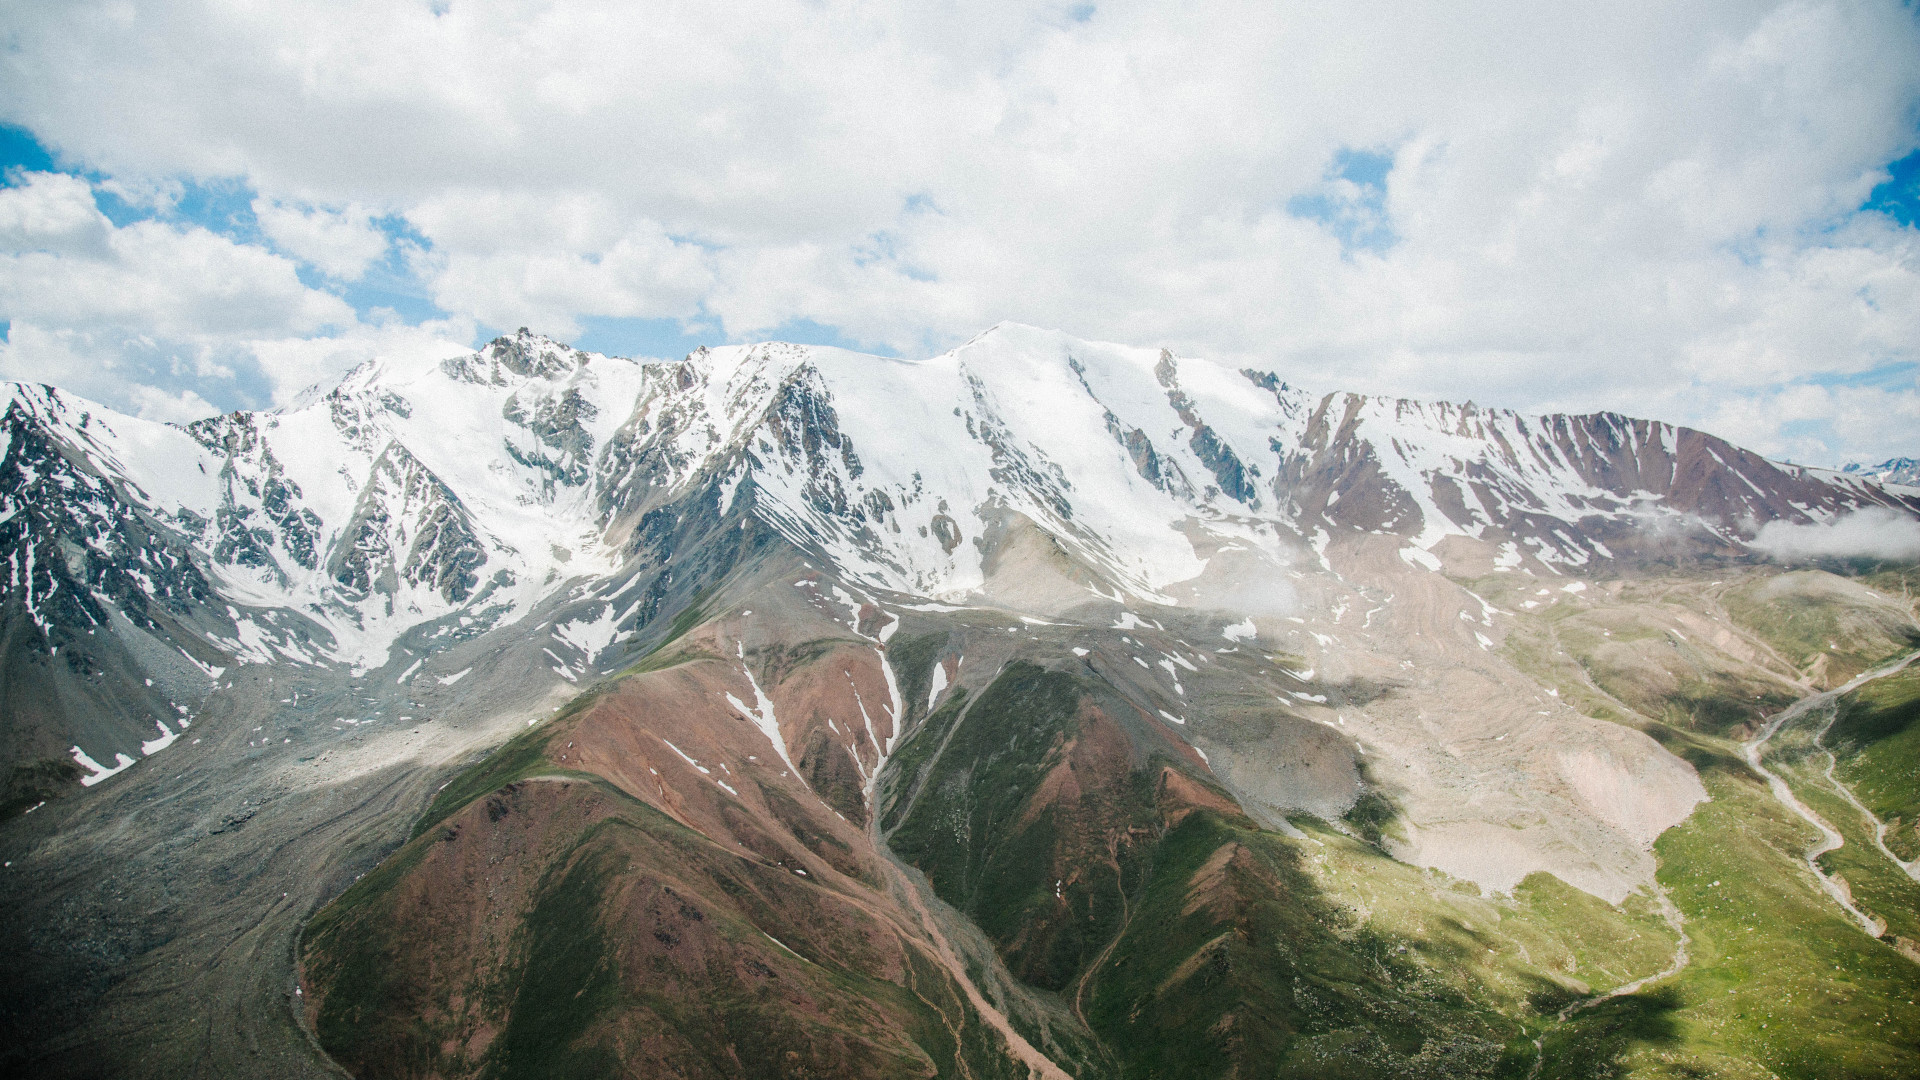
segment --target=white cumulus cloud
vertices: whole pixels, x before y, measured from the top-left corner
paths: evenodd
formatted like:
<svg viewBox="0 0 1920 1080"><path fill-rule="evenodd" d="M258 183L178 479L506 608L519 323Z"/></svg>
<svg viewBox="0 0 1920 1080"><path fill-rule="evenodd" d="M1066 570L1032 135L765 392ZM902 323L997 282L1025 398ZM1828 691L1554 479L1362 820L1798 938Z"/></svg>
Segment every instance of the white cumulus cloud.
<svg viewBox="0 0 1920 1080"><path fill-rule="evenodd" d="M387 248L366 207L407 226L412 284L452 319L570 334L605 318L669 319L740 338L808 319L879 347L924 354L1006 318L1278 369L1298 382L1542 409L1616 409L1704 426L1762 451L1816 461L1914 452L1910 433L1849 418L1912 412L1920 347L1920 232L1858 208L1917 139L1920 21L1900 0L1632 0L1604 5L1266 3L937 4L836 0L650 5L583 0L438 5L346 0L291 6L176 0L134 6L30 5L11 16L0 115L125 191L166 193L171 179L237 179L259 196L255 214L273 247L346 283Z"/></svg>
<svg viewBox="0 0 1920 1080"><path fill-rule="evenodd" d="M214 390L247 395L262 405L284 400L308 382L340 374L377 352L457 354L475 334L470 320L440 321L417 326L364 322L341 297L301 283L295 262L258 245L241 243L202 228L146 219L117 227L101 211L87 181L63 174L30 174L0 191L0 313L8 322L6 341L0 343L0 378L55 384L116 407L161 420L193 419L220 411L207 396Z"/></svg>
<svg viewBox="0 0 1920 1080"><path fill-rule="evenodd" d="M368 211L354 206L341 211L302 206L257 197L251 204L261 230L279 249L317 268L329 276L345 280L359 279L370 263L386 254L388 246L387 236L371 222Z"/></svg>
<svg viewBox="0 0 1920 1080"><path fill-rule="evenodd" d="M1841 516L1830 522L1800 524L1778 521L1765 523L1750 543L1751 547L1781 561L1794 561L1825 557L1900 560L1920 559L1920 520L1883 507L1867 507Z"/></svg>

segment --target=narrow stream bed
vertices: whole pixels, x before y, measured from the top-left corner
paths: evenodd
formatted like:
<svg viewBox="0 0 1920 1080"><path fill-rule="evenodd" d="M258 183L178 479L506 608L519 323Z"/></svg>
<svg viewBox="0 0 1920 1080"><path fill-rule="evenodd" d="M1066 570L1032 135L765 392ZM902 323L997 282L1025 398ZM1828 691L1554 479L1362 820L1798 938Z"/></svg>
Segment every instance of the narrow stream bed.
<svg viewBox="0 0 1920 1080"><path fill-rule="evenodd" d="M1782 728L1815 709L1829 707L1842 696L1871 681L1898 673L1920 656L1919 651L1880 668L1861 674L1840 687L1804 698L1773 716L1753 738L1742 744L1743 754L1749 766L1766 780L1775 799L1792 810L1821 834L1822 839L1802 854L1803 862L1815 876L1826 893L1870 936L1880 938L1886 927L1877 919L1859 909L1851 900L1846 890L1821 868L1818 862L1820 856L1844 846L1845 842L1839 831L1797 797L1783 778L1766 767L1762 760L1767 745ZM1914 874L1913 868L1899 860L1881 844L1879 849L1905 873ZM1866 810L1837 779L1834 786L1856 807ZM1881 824L1868 813L1877 832ZM1827 776L1833 780L1830 766Z"/></svg>
<svg viewBox="0 0 1920 1080"><path fill-rule="evenodd" d="M1766 779L1773 796L1820 832L1821 840L1802 855L1805 863L1827 894L1869 935L1877 939L1886 931L1883 923L1854 906L1844 889L1817 864L1820 856L1844 846L1845 841L1837 829L1795 796L1785 781L1761 762L1768 742L1787 725L1817 709L1830 707L1842 696L1871 681L1896 674L1920 657L1919 650L1889 664L1862 674L1842 686L1805 697L1770 718L1754 737L1740 745L1748 765ZM1551 1025L1532 1040L1537 1054L1527 1080L1536 1078L1544 1065L1544 1038L1579 1012L1613 999L1635 993L1643 988L1678 974L1688 964L1690 939L1685 930L1683 916L1664 891L1656 886L1663 914L1679 936L1674 960L1666 969L1607 991L1574 1001L1556 1014ZM1870 822L1879 851L1908 875L1920 881L1920 861L1905 863L1883 844L1885 827L1832 772L1837 761L1829 750L1829 763L1824 775L1835 789ZM1827 750L1822 741L1835 719L1831 714L1815 737L1816 748Z"/></svg>

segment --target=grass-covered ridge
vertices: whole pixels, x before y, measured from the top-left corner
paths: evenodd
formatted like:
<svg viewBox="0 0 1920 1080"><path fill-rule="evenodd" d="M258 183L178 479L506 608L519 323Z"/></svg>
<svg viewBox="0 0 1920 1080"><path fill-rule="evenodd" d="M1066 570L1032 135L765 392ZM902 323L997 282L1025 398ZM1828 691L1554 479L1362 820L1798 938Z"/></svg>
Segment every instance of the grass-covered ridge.
<svg viewBox="0 0 1920 1080"><path fill-rule="evenodd" d="M1043 989L1062 990L1102 946L1119 917L1131 846L1125 839L1145 824L1153 801L1145 773L1092 776L1068 790L1055 773L1074 773L1075 744L1087 728L1080 714L1084 689L1076 677L1016 660L968 705L949 701L915 736L900 768L926 771L890 841L894 851L924 871L940 896L971 917L1001 949L1015 975ZM1047 782L1055 786L1046 798L1036 798Z"/></svg>
<svg viewBox="0 0 1920 1080"><path fill-rule="evenodd" d="M1365 1077L1393 1075L1494 1076L1520 1027L1443 979L1434 979L1402 943L1380 934L1323 893L1290 843L1245 823L1204 811L1189 815L1159 838L1121 938L1094 975L1088 1002L1089 1021L1122 1061L1125 1076L1204 1076Z"/></svg>
<svg viewBox="0 0 1920 1080"><path fill-rule="evenodd" d="M1634 897L1618 909L1542 874L1527 879L1512 897L1483 897L1478 889L1394 861L1373 844L1305 817L1295 838L1260 829L1198 775L1189 778L1164 757L1092 754L1113 722L1091 705L1099 688L1063 673L1016 663L968 704L947 701L900 752L895 762L913 777L892 809L894 851L926 871L943 898L976 918L1017 977L1060 994L1086 1018L1119 1076L1519 1076L1531 1065L1533 1037L1565 1003L1661 970L1672 958L1675 939L1650 898Z"/></svg>
<svg viewBox="0 0 1920 1080"><path fill-rule="evenodd" d="M572 698L558 712L514 736L473 766L463 770L439 791L415 825L411 836L417 837L473 801L514 782L537 775L567 771L551 760L545 751L555 732L593 707L609 689L625 679L706 657L705 651L687 646L682 639L704 619L704 603L708 594L704 592L677 615L664 637L646 654Z"/></svg>
<svg viewBox="0 0 1920 1080"><path fill-rule="evenodd" d="M1886 844L1905 860L1920 858L1920 761L1920 665L1909 665L1903 672L1867 683L1842 699L1836 719L1825 740L1837 757L1836 774L1874 814L1890 825Z"/></svg>
<svg viewBox="0 0 1920 1080"><path fill-rule="evenodd" d="M1818 571L1790 571L1761 577L1729 590L1720 598L1731 618L1743 628L1768 642L1796 671L1824 686L1835 686L1893 656L1920 645L1920 637L1910 616L1888 597L1876 604L1869 584Z"/></svg>
<svg viewBox="0 0 1920 1080"><path fill-rule="evenodd" d="M637 1062L683 1077L894 1076L1009 1078L1022 1074L947 971L921 944L792 869L681 824L611 782L560 763L558 748L622 681L701 656L686 646L695 612L646 656L456 775L437 793L405 845L316 915L302 938L302 963L316 1036L334 1058L362 1076L608 1077L629 1075ZM880 885L839 838L816 834L789 794L761 786L773 819L836 868L875 889ZM754 655L771 676L818 661L836 642L821 638Z"/></svg>

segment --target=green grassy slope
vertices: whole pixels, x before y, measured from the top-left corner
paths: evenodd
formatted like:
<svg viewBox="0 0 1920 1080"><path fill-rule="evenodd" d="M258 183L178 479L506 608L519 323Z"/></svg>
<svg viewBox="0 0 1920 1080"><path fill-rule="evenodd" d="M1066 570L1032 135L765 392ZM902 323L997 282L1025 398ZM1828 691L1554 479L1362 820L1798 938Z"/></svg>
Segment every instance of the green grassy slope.
<svg viewBox="0 0 1920 1080"><path fill-rule="evenodd" d="M1734 768L1710 768L1702 776L1713 799L1656 843L1660 880L1686 918L1693 961L1677 976L1635 995L1580 1014L1546 1039L1546 1077L1642 1076L1647 1077L1908 1077L1920 1074L1920 967L1865 934L1823 893L1797 858L1817 835L1771 797L1759 779Z"/></svg>
<svg viewBox="0 0 1920 1080"><path fill-rule="evenodd" d="M1085 706L1099 690L1071 676L1016 663L968 707L947 702L899 753L900 768L913 777L883 820L894 824L893 849L925 870L941 896L978 920L1017 976L1061 994L1081 1010L1122 1076L1519 1076L1532 1064L1532 1036L1568 1001L1662 969L1676 941L1647 897L1616 908L1540 874L1507 897L1484 897L1478 889L1394 861L1369 842L1307 818L1293 838L1258 828L1198 776L1183 790L1175 763L1147 754L1088 756L1103 722Z"/></svg>
<svg viewBox="0 0 1920 1080"><path fill-rule="evenodd" d="M1727 590L1720 599L1730 617L1743 628L1768 642L1782 658L1804 673L1818 677L1819 685L1836 686L1887 658L1920 644L1911 619L1890 603L1876 607L1862 601L1872 595L1857 583L1832 574L1816 571L1793 571L1759 577Z"/></svg>
<svg viewBox="0 0 1920 1080"><path fill-rule="evenodd" d="M931 722L909 745L917 755L944 741L937 764L889 842L896 853L925 872L939 895L972 918L1000 949L1016 977L1047 990L1063 990L1109 938L1120 915L1133 853L1132 834L1148 826L1154 802L1146 774L1121 767L1116 774L1088 778L1074 799L1034 800L1047 775L1068 760L1070 744L1082 735L1079 683L1070 676L1016 661L977 697L957 728Z"/></svg>
<svg viewBox="0 0 1920 1080"><path fill-rule="evenodd" d="M1847 782L1834 755L1815 745L1815 736L1828 721L1829 713L1814 709L1777 733L1769 744L1765 764L1789 783L1798 798L1842 834L1844 846L1821 855L1819 862L1825 872L1839 876L1858 908L1884 921L1888 934L1920 943L1920 884L1885 856L1875 844L1871 822L1835 786ZM1883 747L1875 747L1874 764L1884 765L1887 760ZM1835 765L1833 779L1827 778L1828 765ZM1848 702L1842 701L1839 709L1845 712Z"/></svg>
<svg viewBox="0 0 1920 1080"><path fill-rule="evenodd" d="M1890 824L1887 845L1904 859L1920 857L1920 742L1920 665L1910 665L1906 670L1858 688L1839 704L1839 713L1825 741L1838 757L1835 773L1874 814Z"/></svg>
<svg viewBox="0 0 1920 1080"><path fill-rule="evenodd" d="M1719 602L1732 620L1802 670L1826 653L1825 678L1867 669L1907 647L1908 636L1843 589L1814 575L1782 575L1783 580L1738 582L1719 592L1695 583L1627 583L1618 599L1625 611L1555 599L1524 619L1507 640L1507 656L1584 712L1643 730L1698 768L1713 800L1658 840L1659 879L1685 917L1693 960L1682 972L1637 994L1582 1011L1546 1037L1542 1077L1899 1077L1920 1075L1920 1010L1920 967L1865 935L1823 891L1798 856L1817 839L1813 830L1775 800L1740 760L1737 738L1792 700L1777 683L1708 644L1669 631L1675 604L1710 614ZM1768 761L1788 778L1802 799L1842 830L1848 842L1822 864L1846 877L1860 901L1897 927L1920 923L1920 895L1872 849L1862 821L1819 777L1825 757L1807 755L1811 737L1805 728L1781 734ZM1842 760L1841 777L1874 783L1889 813L1913 800L1912 756L1896 709L1909 691L1875 685L1853 709L1840 741L1876 749Z"/></svg>

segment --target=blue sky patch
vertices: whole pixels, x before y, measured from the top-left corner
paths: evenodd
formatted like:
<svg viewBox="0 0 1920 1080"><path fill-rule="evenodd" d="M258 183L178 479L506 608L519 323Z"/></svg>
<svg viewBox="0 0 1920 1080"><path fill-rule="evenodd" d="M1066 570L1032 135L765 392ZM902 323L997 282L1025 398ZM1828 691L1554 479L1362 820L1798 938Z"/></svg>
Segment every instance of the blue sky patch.
<svg viewBox="0 0 1920 1080"><path fill-rule="evenodd" d="M1385 182L1395 162L1391 154L1343 148L1336 154L1334 168L1338 176L1361 186L1374 188L1384 194Z"/></svg>
<svg viewBox="0 0 1920 1080"><path fill-rule="evenodd" d="M807 317L788 321L754 336L753 341L776 341L841 348L856 351L871 351L860 342L847 336L840 327L819 323Z"/></svg>
<svg viewBox="0 0 1920 1080"><path fill-rule="evenodd" d="M722 336L712 331L690 330L680 320L669 318L583 316L576 319L583 329L570 344L583 350L614 356L656 358L678 360L700 346L719 344Z"/></svg>
<svg viewBox="0 0 1920 1080"><path fill-rule="evenodd" d="M388 309L410 324L449 317L449 313L439 308L426 284L414 272L408 261L411 254L431 249L430 241L396 214L372 218L370 223L384 235L388 243L384 256L368 265L360 278L351 282L339 283L303 263L300 270L301 280L313 287L335 292L365 321L375 309Z"/></svg>
<svg viewBox="0 0 1920 1080"><path fill-rule="evenodd" d="M126 201L109 188L98 186L99 177L89 176L95 183L96 204L118 228L136 221L156 219L175 224L195 225L239 243L261 245L266 244L251 205L255 192L241 181L230 179L206 181L181 180L177 189L157 207Z"/></svg>
<svg viewBox="0 0 1920 1080"><path fill-rule="evenodd" d="M846 335L840 327L800 318L750 335L725 335L717 327L668 318L598 317L578 317L582 330L571 342L577 348L612 356L662 358L676 361L700 346L777 341L871 352L870 347ZM484 336L511 331L488 328Z"/></svg>
<svg viewBox="0 0 1920 1080"><path fill-rule="evenodd" d="M1340 241L1343 253L1350 256L1355 250L1384 251L1398 241L1386 211L1386 180L1394 164L1391 154L1351 148L1341 148L1327 168L1320 190L1292 197L1286 205L1287 212L1294 217L1317 222Z"/></svg>
<svg viewBox="0 0 1920 1080"><path fill-rule="evenodd" d="M1844 444L1844 440L1839 439L1830 419L1823 417L1788 420L1780 425L1779 438L1784 442L1808 447L1817 446L1829 452L1821 456L1824 461L1831 461L1831 448ZM1791 462L1794 458L1791 454L1782 456L1780 460ZM1823 464L1802 460L1799 464Z"/></svg>
<svg viewBox="0 0 1920 1080"><path fill-rule="evenodd" d="M1845 387L1850 388L1900 389L1914 387L1916 373L1920 373L1920 363L1912 361L1891 361L1860 372L1847 373L1835 372L1821 372L1804 377L1801 381L1808 384L1831 388Z"/></svg>
<svg viewBox="0 0 1920 1080"><path fill-rule="evenodd" d="M27 171L55 171L56 166L51 155L27 129L0 123L0 174L9 173L16 169Z"/></svg>
<svg viewBox="0 0 1920 1080"><path fill-rule="evenodd" d="M1920 222L1920 149L1886 166L1891 177L1874 188L1861 210L1883 212L1903 226L1913 227Z"/></svg>

